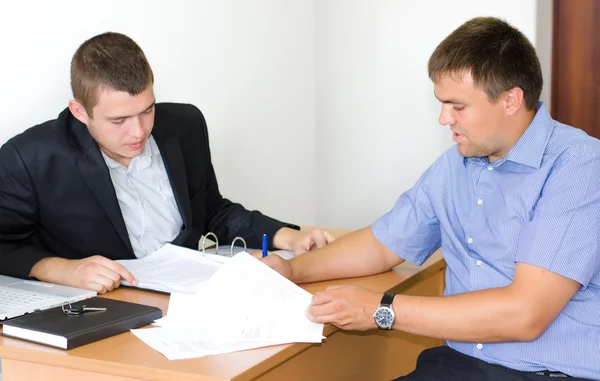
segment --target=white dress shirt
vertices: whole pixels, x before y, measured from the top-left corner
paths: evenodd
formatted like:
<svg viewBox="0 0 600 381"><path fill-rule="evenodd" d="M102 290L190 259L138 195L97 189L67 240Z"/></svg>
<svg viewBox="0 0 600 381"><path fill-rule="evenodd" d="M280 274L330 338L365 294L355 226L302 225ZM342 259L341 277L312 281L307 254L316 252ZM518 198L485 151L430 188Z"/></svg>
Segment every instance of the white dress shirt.
<svg viewBox="0 0 600 381"><path fill-rule="evenodd" d="M182 229L183 223L161 155L154 139L150 135L142 153L131 160L128 168L110 158L102 152L104 159L107 164L132 247L137 258L141 258L155 251L176 238Z"/></svg>

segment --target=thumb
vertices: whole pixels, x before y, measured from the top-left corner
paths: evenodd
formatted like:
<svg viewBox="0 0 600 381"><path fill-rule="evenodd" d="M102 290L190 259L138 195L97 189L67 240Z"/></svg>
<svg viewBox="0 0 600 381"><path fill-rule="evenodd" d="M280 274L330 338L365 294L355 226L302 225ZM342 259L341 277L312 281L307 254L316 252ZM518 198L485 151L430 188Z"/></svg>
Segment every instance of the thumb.
<svg viewBox="0 0 600 381"><path fill-rule="evenodd" d="M301 240L297 247L294 254L298 255L302 254L308 251L310 251L312 244L313 246L312 237L310 236L306 236L305 238Z"/></svg>
<svg viewBox="0 0 600 381"><path fill-rule="evenodd" d="M329 243L334 242L336 238L330 233L326 231L323 232L326 239L326 242Z"/></svg>

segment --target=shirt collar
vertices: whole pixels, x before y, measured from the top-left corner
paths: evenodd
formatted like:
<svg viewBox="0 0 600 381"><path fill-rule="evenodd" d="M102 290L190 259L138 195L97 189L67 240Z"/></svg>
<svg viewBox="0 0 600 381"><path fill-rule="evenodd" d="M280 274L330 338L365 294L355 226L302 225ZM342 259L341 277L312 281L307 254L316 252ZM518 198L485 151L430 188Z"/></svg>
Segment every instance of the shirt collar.
<svg viewBox="0 0 600 381"><path fill-rule="evenodd" d="M506 160L531 167L536 169L540 168L545 151L554 129L554 123L543 102L539 102L536 114L532 122L517 142L506 156Z"/></svg>
<svg viewBox="0 0 600 381"><path fill-rule="evenodd" d="M551 136L554 129L554 122L547 110L543 102L538 102L538 108L535 117L514 146L510 150L506 157L493 163L494 166L499 166L506 162L510 162L536 169L540 168L545 151ZM464 164L470 162L484 164L490 163L486 158L464 158Z"/></svg>
<svg viewBox="0 0 600 381"><path fill-rule="evenodd" d="M152 156L160 155L160 152L152 135L150 135L144 147L144 150L137 156L133 157L128 167L126 168L121 164L109 157L101 150L102 155L107 166L112 169L116 169L121 168L129 172L142 170L150 166L152 160Z"/></svg>

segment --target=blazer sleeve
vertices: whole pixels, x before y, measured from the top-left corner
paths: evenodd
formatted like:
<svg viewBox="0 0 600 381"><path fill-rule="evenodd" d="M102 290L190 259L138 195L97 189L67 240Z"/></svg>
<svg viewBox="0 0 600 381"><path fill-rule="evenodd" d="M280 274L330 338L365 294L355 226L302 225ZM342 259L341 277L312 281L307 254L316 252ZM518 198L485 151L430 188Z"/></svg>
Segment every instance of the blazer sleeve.
<svg viewBox="0 0 600 381"><path fill-rule="evenodd" d="M265 215L258 211L249 211L240 204L232 202L221 195L211 159L208 134L205 121L201 113L200 114L203 125L204 143L207 163L206 186L206 207L207 217L206 230L202 233L213 232L218 237L220 244L229 244L237 236L243 237L249 248L260 248L262 243L262 235L267 234L269 241L269 249L274 251L273 237L278 230L284 227L300 230L299 226L279 221Z"/></svg>
<svg viewBox="0 0 600 381"><path fill-rule="evenodd" d="M0 273L5 275L28 278L31 268L41 259L52 255L36 242L36 232L39 227L39 217L36 191L28 171L18 150L14 145L9 142L0 147Z"/></svg>

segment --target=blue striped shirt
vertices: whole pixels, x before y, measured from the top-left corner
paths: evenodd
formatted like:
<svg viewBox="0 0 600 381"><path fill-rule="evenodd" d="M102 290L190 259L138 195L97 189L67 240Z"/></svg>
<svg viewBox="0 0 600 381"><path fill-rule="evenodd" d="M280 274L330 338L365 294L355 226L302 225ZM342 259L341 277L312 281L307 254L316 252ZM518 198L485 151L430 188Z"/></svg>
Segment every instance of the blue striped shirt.
<svg viewBox="0 0 600 381"><path fill-rule="evenodd" d="M485 158L466 158L460 155L455 146L446 151L421 177L413 187L399 197L393 209L375 222L371 228L377 239L393 252L412 263L421 264L440 246L447 264L445 296L479 290L506 286L513 281L516 262L528 263L578 281L582 286L545 332L533 342L473 343L446 341L449 346L465 354L493 363L521 371L557 370L572 376L600 380L600 141L579 130L553 120L541 102L533 121L506 157L491 163Z"/></svg>

